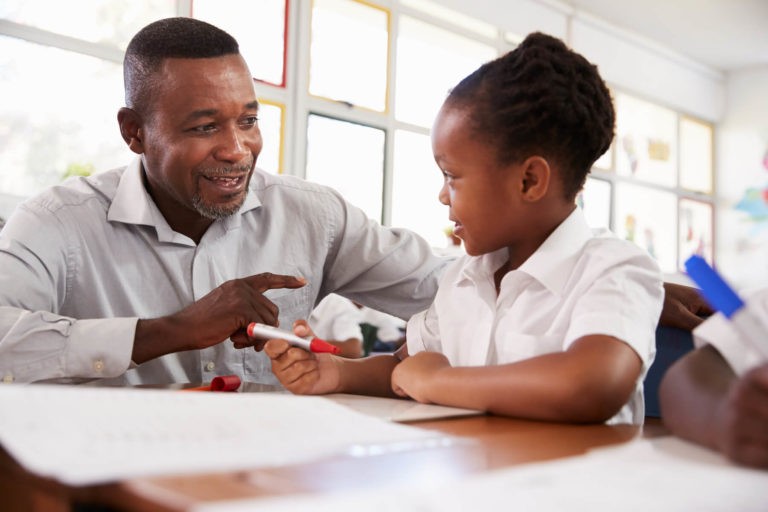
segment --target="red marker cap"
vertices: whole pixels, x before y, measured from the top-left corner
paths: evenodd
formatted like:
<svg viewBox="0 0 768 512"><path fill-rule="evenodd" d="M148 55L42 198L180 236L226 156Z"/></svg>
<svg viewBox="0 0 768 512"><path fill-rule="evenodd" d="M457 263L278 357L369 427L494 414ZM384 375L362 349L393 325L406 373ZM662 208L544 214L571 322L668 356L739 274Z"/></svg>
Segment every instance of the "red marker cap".
<svg viewBox="0 0 768 512"><path fill-rule="evenodd" d="M240 387L241 383L241 379L236 375L225 375L223 376L218 376L213 378L211 382L210 387L211 391L235 391Z"/></svg>
<svg viewBox="0 0 768 512"><path fill-rule="evenodd" d="M319 338L313 338L310 342L310 351L317 353L323 353L340 354L342 350L338 347L329 343L326 341Z"/></svg>

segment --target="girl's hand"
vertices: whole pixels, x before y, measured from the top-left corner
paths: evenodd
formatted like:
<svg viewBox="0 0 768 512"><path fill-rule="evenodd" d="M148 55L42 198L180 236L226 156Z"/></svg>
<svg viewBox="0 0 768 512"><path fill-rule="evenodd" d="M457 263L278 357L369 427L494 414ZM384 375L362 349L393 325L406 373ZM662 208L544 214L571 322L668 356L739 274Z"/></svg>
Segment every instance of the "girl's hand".
<svg viewBox="0 0 768 512"><path fill-rule="evenodd" d="M392 390L399 396L408 397L423 403L431 403L429 392L435 384L440 370L451 367L447 358L442 354L434 352L420 352L405 359L394 368L391 379Z"/></svg>
<svg viewBox="0 0 768 512"><path fill-rule="evenodd" d="M335 392L339 386L340 374L335 356L326 353L316 354L290 345L287 341L280 339L267 340L264 346L264 351L272 361L272 371L281 383L291 392L297 394L325 394ZM303 338L313 334L305 320L298 320L294 325L293 333Z"/></svg>

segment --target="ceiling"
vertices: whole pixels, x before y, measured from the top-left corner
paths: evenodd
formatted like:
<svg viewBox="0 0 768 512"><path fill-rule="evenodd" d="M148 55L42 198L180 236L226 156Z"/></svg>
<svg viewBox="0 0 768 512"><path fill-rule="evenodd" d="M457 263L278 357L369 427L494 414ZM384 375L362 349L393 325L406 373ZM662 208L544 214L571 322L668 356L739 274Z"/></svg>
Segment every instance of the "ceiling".
<svg viewBox="0 0 768 512"><path fill-rule="evenodd" d="M669 48L698 62L722 71L727 71L756 66L768 66L768 0L561 0L565 4L570 5L578 11L600 18L614 25Z"/></svg>

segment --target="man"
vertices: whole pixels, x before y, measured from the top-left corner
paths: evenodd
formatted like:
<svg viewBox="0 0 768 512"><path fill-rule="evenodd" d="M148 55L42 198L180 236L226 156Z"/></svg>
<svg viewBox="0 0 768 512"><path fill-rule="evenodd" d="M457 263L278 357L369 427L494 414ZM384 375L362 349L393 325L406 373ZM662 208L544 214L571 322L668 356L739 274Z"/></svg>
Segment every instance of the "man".
<svg viewBox="0 0 768 512"><path fill-rule="evenodd" d="M255 343L244 331L252 320L290 328L294 320L309 317L312 307L332 291L378 310L403 318L429 307L444 261L434 256L425 241L408 231L382 228L332 190L291 177L270 175L254 168L262 143L257 121L258 105L250 73L232 36L204 22L184 17L155 21L137 33L127 48L124 64L126 107L117 112L121 135L138 157L128 167L68 181L21 205L0 233L0 381L9 382L105 380L104 384L155 384L210 381L213 376L234 373L251 382L276 383L268 358L256 350L239 350ZM680 288L682 299L665 304L668 322L696 322L696 296Z"/></svg>
<svg viewBox="0 0 768 512"><path fill-rule="evenodd" d="M251 321L289 327L295 319L307 318L318 299L333 291L404 318L428 306L436 290L436 275L443 265L423 240L410 232L380 227L330 189L289 177L275 177L254 168L263 143L257 123L258 107L252 77L234 39L216 27L187 17L155 21L137 33L127 48L124 64L126 106L117 113L122 137L139 158L125 168L67 182L20 206L0 236L0 378L7 382L72 381L101 378L116 384L204 382L216 375L234 373L249 381L275 383L267 357L254 350L238 350L254 343L244 332Z"/></svg>

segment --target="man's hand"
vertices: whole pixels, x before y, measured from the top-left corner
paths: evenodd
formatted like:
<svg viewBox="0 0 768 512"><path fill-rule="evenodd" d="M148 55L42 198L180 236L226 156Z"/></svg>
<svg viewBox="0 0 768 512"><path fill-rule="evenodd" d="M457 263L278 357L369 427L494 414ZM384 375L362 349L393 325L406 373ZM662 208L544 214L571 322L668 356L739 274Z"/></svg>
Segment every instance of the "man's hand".
<svg viewBox="0 0 768 512"><path fill-rule="evenodd" d="M264 351L272 361L272 371L285 388L296 394L325 394L337 391L340 380L340 372L334 356L325 353L315 354L296 347L292 347L287 341L280 339L266 340ZM294 333L302 338L311 335L311 331L305 321L299 320L294 325Z"/></svg>
<svg viewBox="0 0 768 512"><path fill-rule="evenodd" d="M690 331L700 324L704 318L714 313L713 309L707 304L696 288L664 282L665 294L662 313L659 322L661 326L674 327Z"/></svg>
<svg viewBox="0 0 768 512"><path fill-rule="evenodd" d="M401 361L393 370L391 380L392 389L398 396L409 397L423 403L431 403L428 397L431 381L440 370L451 367L449 361L443 354L435 352L420 352Z"/></svg>
<svg viewBox="0 0 768 512"><path fill-rule="evenodd" d="M300 288L306 284L306 280L300 277L264 273L239 279L227 281L199 300L178 312L169 316L150 320L140 320L137 325L132 360L139 363L170 353L188 350L208 348L230 337L237 346L251 346L254 341L247 336L246 329L249 323L258 322L277 326L278 307L263 295L267 290L285 288Z"/></svg>

